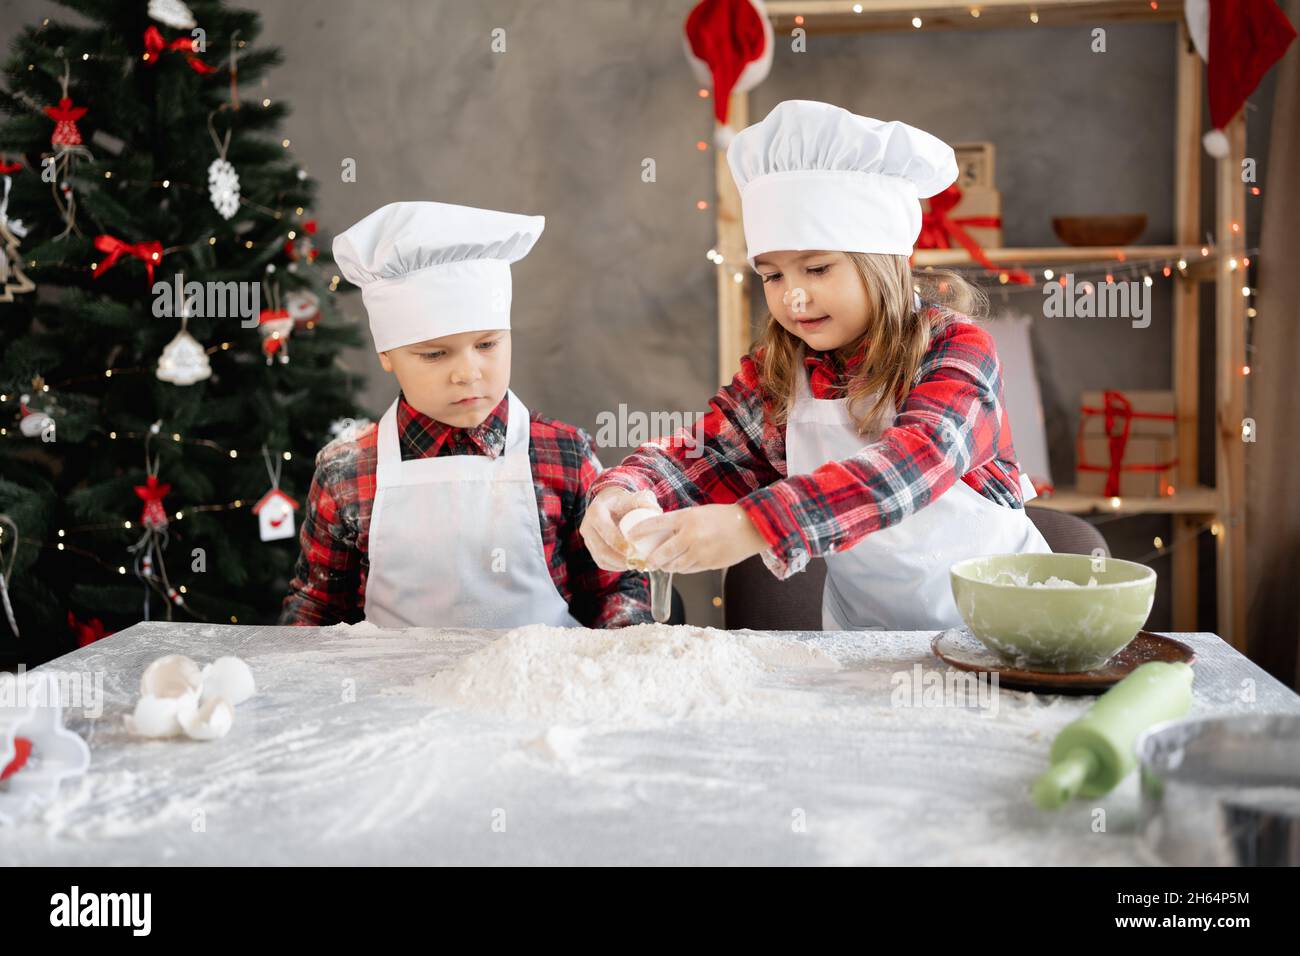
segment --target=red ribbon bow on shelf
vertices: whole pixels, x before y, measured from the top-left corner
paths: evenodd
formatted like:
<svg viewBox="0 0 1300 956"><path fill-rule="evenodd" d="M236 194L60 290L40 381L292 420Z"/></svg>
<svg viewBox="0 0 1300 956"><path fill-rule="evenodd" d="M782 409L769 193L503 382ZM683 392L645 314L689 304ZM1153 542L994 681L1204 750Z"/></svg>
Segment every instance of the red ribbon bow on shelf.
<svg viewBox="0 0 1300 956"><path fill-rule="evenodd" d="M1010 282L1023 285L1032 283L1029 275L1021 269L1000 269L992 263L979 245L966 231L966 227L981 228L995 228L1001 226L1001 218L997 216L972 216L952 217L948 214L959 204L962 198L962 190L954 183L945 190L929 199L929 210L923 212L921 229L916 245L918 249L947 249L953 247L953 240L968 252L971 258L992 272L1007 272Z"/></svg>
<svg viewBox="0 0 1300 956"><path fill-rule="evenodd" d="M1177 421L1174 414L1133 411L1131 401L1121 391L1107 390L1103 392L1103 407L1080 406L1081 415L1077 441L1077 469L1081 471L1106 472L1106 479L1102 496L1111 497L1120 496L1120 471L1139 472L1160 472L1178 465L1178 458L1163 463L1143 464L1123 464L1133 419ZM1083 455L1084 421L1088 415L1104 414L1105 433L1108 440L1109 463L1103 466L1086 463Z"/></svg>
<svg viewBox="0 0 1300 956"><path fill-rule="evenodd" d="M191 38L181 37L167 43L155 26L149 26L144 34L145 52L143 58L146 63L151 66L159 62L161 52L182 52L186 54L187 61L193 70L202 75L213 73L218 69L201 61L194 50L195 41Z"/></svg>
<svg viewBox="0 0 1300 956"><path fill-rule="evenodd" d="M130 255L140 259L145 263L149 282L152 286L154 278L154 265L161 262L163 251L160 241L149 241L131 244L107 234L100 234L94 241L95 248L108 255L95 269L94 278L98 278L114 265L124 255Z"/></svg>

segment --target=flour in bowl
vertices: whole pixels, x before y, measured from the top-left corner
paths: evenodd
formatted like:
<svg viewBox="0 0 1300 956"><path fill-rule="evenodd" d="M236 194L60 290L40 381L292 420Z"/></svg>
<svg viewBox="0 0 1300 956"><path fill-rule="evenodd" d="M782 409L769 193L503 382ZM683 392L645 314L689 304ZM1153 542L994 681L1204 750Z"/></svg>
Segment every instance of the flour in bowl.
<svg viewBox="0 0 1300 956"><path fill-rule="evenodd" d="M999 585L1009 585L1021 587L1056 588L1097 587L1098 583L1095 576L1090 576L1089 580L1085 586L1069 579L1063 579L1053 575L1042 581L1030 582L1028 572L1017 573L1007 569L1002 569L990 579L989 583Z"/></svg>
<svg viewBox="0 0 1300 956"><path fill-rule="evenodd" d="M761 686L769 673L790 668L839 669L838 661L809 644L785 638L704 628L645 624L620 629L596 630L535 625L515 629L458 662L455 666L416 683L414 690L426 700L448 708L517 719L574 723L629 724L762 713L780 692Z"/></svg>

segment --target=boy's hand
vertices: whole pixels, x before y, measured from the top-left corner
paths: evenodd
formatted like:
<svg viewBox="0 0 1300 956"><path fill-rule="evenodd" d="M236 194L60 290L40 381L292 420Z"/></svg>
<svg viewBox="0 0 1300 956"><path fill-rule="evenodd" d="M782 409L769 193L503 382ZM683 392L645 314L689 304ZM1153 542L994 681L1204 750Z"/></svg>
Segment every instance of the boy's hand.
<svg viewBox="0 0 1300 956"><path fill-rule="evenodd" d="M630 569L626 556L627 543L618 526L622 518L629 512L637 508L659 509L658 501L650 490L635 493L619 488L608 488L598 494L588 505L579 531L597 566L607 571L625 571Z"/></svg>
<svg viewBox="0 0 1300 956"><path fill-rule="evenodd" d="M767 543L738 504L709 504L682 509L645 519L630 530L629 535L633 542L669 534L667 538L643 560L647 567L675 573L689 573L729 567L768 548Z"/></svg>

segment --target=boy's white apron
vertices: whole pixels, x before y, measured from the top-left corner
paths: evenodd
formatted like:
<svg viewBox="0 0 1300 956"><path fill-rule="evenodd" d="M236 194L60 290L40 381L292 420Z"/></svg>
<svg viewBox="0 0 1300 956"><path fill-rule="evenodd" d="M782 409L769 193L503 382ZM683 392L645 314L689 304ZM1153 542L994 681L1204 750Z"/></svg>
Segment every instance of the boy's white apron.
<svg viewBox="0 0 1300 956"><path fill-rule="evenodd" d="M987 554L1051 551L1023 509L1011 509L987 499L960 479L934 501L895 524L868 535L847 551L826 555L827 575L823 599L823 627L828 630L888 629L893 630L927 630L962 626L951 591L949 569L957 560ZM787 422L786 445L788 475L809 474L827 462L847 460L862 450L872 438L858 434L848 409L848 399L815 400L809 390L806 371L800 370L795 401ZM1021 486L1025 502L1036 496L1031 484L1021 472Z"/></svg>
<svg viewBox="0 0 1300 956"><path fill-rule="evenodd" d="M366 621L385 627L421 626L503 628L537 623L559 626L579 626L557 590L547 567L529 456L529 411L512 392L508 392L507 434L503 452L496 458L472 454L401 460L396 423L397 401L386 411L378 426L376 489L369 530L369 568L365 590Z"/></svg>

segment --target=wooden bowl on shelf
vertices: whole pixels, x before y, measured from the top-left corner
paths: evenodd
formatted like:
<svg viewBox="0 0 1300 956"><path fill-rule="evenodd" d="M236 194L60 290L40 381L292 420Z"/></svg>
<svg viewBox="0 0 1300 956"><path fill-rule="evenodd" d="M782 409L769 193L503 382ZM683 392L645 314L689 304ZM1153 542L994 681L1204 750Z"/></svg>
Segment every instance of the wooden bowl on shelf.
<svg viewBox="0 0 1300 956"><path fill-rule="evenodd" d="M1054 217L1052 221L1055 233L1067 245L1081 247L1124 246L1134 243L1145 231L1148 217L1144 214L1117 214L1113 215L1071 216Z"/></svg>

